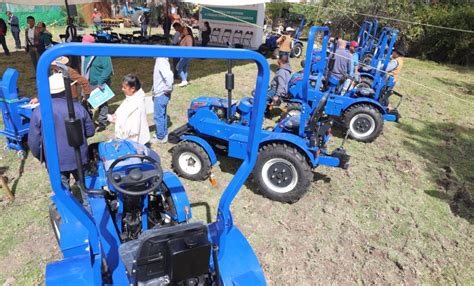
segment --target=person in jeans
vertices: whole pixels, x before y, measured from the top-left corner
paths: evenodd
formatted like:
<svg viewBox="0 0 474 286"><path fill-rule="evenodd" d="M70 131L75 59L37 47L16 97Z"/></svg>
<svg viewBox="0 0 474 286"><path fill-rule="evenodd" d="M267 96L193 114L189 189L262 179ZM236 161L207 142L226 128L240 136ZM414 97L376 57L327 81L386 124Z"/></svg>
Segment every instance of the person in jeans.
<svg viewBox="0 0 474 286"><path fill-rule="evenodd" d="M59 167L61 174L61 181L66 188L70 188L70 177L73 176L76 181L79 179L78 174L74 148L69 145L67 137L66 127L64 121L69 116L68 113L67 101L65 95L65 87L63 77L61 73L54 73L49 79L54 119L54 126L58 151ZM41 114L41 105L33 111L30 122L30 127L28 135L28 145L33 156L42 162L45 160L44 153ZM94 136L94 125L89 115L80 103L76 101L73 103L76 118L81 120L84 144L80 146L80 155L83 166L83 170L86 171L89 162L87 138Z"/></svg>
<svg viewBox="0 0 474 286"><path fill-rule="evenodd" d="M7 11L6 14L8 18L8 25L10 25L10 29L13 37L15 41L15 46L17 50L21 49L20 30L19 24L19 20L17 16L13 15L11 11Z"/></svg>
<svg viewBox="0 0 474 286"><path fill-rule="evenodd" d="M27 19L28 26L26 30L25 31L25 40L26 44L25 48L26 52L30 55L35 71L37 69L36 68L38 60L38 55L39 37L40 39L39 31L35 25L35 18L32 16L28 16Z"/></svg>
<svg viewBox="0 0 474 286"><path fill-rule="evenodd" d="M168 140L167 111L167 106L169 102L173 88L173 73L170 66L169 60L166 58L156 58L153 76L153 88L152 90L154 106L154 120L156 128L156 134L152 137L154 137L153 143L166 143Z"/></svg>
<svg viewBox="0 0 474 286"><path fill-rule="evenodd" d="M176 67L177 72L178 72L181 79L181 83L177 86L181 87L185 87L189 84L187 80L188 76L189 58L180 58L180 59ZM193 39L192 34L190 34L188 29L180 24L176 22L173 26L181 35L179 46L186 47L194 46L193 45Z"/></svg>
<svg viewBox="0 0 474 286"><path fill-rule="evenodd" d="M109 87L111 84L111 79L113 72L112 62L111 57L105 56L86 56L82 57L81 72L82 76L88 80L92 90L99 88L101 89L105 87L106 83ZM105 130L110 121L107 120L108 108L108 103L106 102L99 107L98 125L98 131L102 131ZM89 35L83 37L83 43L94 43L94 38Z"/></svg>
<svg viewBox="0 0 474 286"><path fill-rule="evenodd" d="M7 47L5 38L7 31L7 26L5 22L1 17L0 19L0 43L2 46L5 53L5 55L9 56L10 54L8 47Z"/></svg>

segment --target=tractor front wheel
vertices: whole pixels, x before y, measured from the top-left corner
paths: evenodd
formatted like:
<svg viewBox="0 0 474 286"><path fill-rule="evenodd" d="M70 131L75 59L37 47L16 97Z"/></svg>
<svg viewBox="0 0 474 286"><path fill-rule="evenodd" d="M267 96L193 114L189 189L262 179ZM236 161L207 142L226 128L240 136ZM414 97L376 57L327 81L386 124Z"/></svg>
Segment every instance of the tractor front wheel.
<svg viewBox="0 0 474 286"><path fill-rule="evenodd" d="M345 112L344 119L345 126L349 129L351 138L366 143L371 142L377 138L382 132L384 123L383 118L380 112L374 107L370 105L357 105L350 108Z"/></svg>
<svg viewBox="0 0 474 286"><path fill-rule="evenodd" d="M50 222L56 239L59 246L60 240L60 225L62 224L62 220L58 210L55 204L54 203L50 203L49 206L49 212Z"/></svg>
<svg viewBox="0 0 474 286"><path fill-rule="evenodd" d="M303 53L303 45L300 43L296 43L291 52L290 56L293 57L299 58Z"/></svg>
<svg viewBox="0 0 474 286"><path fill-rule="evenodd" d="M196 143L188 141L182 141L173 148L172 155L172 167L175 172L182 177L191 180L199 181L204 180L209 177L211 170L211 163L208 155L204 149Z"/></svg>
<svg viewBox="0 0 474 286"><path fill-rule="evenodd" d="M260 149L258 159L253 172L253 179L256 183L262 195L276 201L287 203L292 203L296 202L307 192L313 177L312 171L305 157L300 151L293 147L285 144L272 143L264 146Z"/></svg>

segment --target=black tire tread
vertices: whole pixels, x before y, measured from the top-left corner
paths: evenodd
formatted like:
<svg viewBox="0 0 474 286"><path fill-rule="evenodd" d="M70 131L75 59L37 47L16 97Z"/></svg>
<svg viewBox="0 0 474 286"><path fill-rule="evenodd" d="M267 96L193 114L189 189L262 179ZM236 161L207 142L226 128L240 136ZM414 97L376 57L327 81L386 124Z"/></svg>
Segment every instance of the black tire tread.
<svg viewBox="0 0 474 286"><path fill-rule="evenodd" d="M184 178L195 181L201 181L206 179L210 176L211 170L211 163L208 155L201 146L196 143L189 141L181 141L173 148L172 153L172 166L171 166L175 173ZM190 176L184 173L180 170L178 159L179 151L184 150L190 151L196 154L201 158L202 168L200 172L194 175Z"/></svg>
<svg viewBox="0 0 474 286"><path fill-rule="evenodd" d="M361 139L355 138L350 133L350 138L361 142L368 143L372 142L382 133L383 129L384 121L380 112L377 108L371 105L367 104L358 104L351 107L345 111L343 119L345 127L349 129L350 119L358 113L364 112L369 114L374 115L375 122L376 124L376 128L372 134L365 139Z"/></svg>
<svg viewBox="0 0 474 286"><path fill-rule="evenodd" d="M259 155L251 177L252 182L258 187L260 193L267 198L284 203L295 203L303 197L307 191L312 181L313 175L312 170L304 155L296 148L291 145L283 143L270 143L262 146L259 151ZM298 174L298 182L294 190L284 194L276 193L265 190L262 186L264 185L260 178L261 170L265 162L265 157L274 158L281 154L287 155L290 157L290 161L295 159L301 170L301 174ZM298 166L296 166L298 170Z"/></svg>

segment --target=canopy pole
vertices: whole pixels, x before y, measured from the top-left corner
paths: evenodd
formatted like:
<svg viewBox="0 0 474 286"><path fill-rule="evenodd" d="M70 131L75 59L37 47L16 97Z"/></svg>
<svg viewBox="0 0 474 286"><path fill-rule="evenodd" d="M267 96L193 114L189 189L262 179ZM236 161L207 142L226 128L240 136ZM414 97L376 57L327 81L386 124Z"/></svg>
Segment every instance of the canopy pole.
<svg viewBox="0 0 474 286"><path fill-rule="evenodd" d="M70 13L69 9L68 0L65 0L66 9L67 15L67 19L66 24L67 22L70 17Z"/></svg>

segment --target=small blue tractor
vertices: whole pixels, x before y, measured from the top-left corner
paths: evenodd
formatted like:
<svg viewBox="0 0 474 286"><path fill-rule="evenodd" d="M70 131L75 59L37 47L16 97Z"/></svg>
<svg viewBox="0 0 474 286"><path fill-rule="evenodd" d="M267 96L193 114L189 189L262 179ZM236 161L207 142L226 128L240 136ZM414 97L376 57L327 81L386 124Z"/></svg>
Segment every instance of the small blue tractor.
<svg viewBox="0 0 474 286"><path fill-rule="evenodd" d="M304 15L298 14L289 14L287 19L285 22L285 30L289 28L294 31L292 27L291 28L291 23L294 22L294 19L299 19L299 24L297 29L295 32L292 42L292 49L289 57L294 57L299 58L303 53L303 48L304 44L300 39L305 23L305 19ZM271 52L275 59L278 55L278 49L277 40L283 35L277 34L272 32L268 34L266 38L264 43L259 47L258 51L264 55L265 55Z"/></svg>
<svg viewBox="0 0 474 286"><path fill-rule="evenodd" d="M12 149L17 151L17 156L22 159L25 157L24 143L26 139L29 129L29 124L32 112L32 108L28 104L30 100L28 97L20 98L18 94L17 81L19 74L15 69L8 68L4 73L0 82L0 109L2 114L4 129L0 131L0 136L4 136L6 138L6 142L3 148L5 150Z"/></svg>
<svg viewBox="0 0 474 286"><path fill-rule="evenodd" d="M256 61L258 68L256 88L257 94L265 94L269 79L269 70L266 60L257 53L245 50L128 45L67 43L57 45L45 52L38 63L37 78L45 153L53 193L50 210L51 222L64 258L46 265L45 285L266 285L265 278L254 251L238 228L233 223L230 205L256 164L265 106L264 98L256 99L248 132L249 138L245 147L242 164L221 197L217 213L217 220L209 224L191 221L191 207L182 184L173 173L162 171L158 155L145 146L125 140L114 140L90 145L91 174L83 174L81 157L77 154L78 178L76 184L82 196L73 195L74 187L65 186L61 182L52 101L49 90L48 73L50 63L61 55L81 56L85 55L127 57L191 57ZM64 120L69 144L78 153L83 142L81 121L75 117L67 67L62 66L69 114Z"/></svg>
<svg viewBox="0 0 474 286"><path fill-rule="evenodd" d="M289 104L288 111L296 112L295 109L300 109L301 104L308 100L318 102L328 91L330 94L326 104L325 113L332 117L349 130L348 135L353 139L364 142L372 142L382 133L384 121L398 121L400 116L397 109L401 102L393 108L389 108L389 97L393 94L402 97L399 93L393 91L394 79L385 72L396 38L397 31L385 27L383 35L380 39L371 61L375 67L362 68L360 75L361 79L353 89L343 93L341 82L333 78L328 70L328 56L326 50L328 39L328 34L323 39L323 48L307 57L304 64L305 70L310 73L308 85L304 80L303 73L295 73L290 80L288 88L288 96L286 100ZM304 97L305 86L307 86L310 96ZM387 50L380 47L388 47Z"/></svg>
<svg viewBox="0 0 474 286"><path fill-rule="evenodd" d="M378 26L379 24L377 19L372 21L368 20L364 20L363 22L357 38L358 46L356 51L359 55L359 59L363 62L368 56L373 54L374 49L377 42L377 38ZM369 63L370 61L366 62Z"/></svg>
<svg viewBox="0 0 474 286"><path fill-rule="evenodd" d="M296 202L307 192L313 177L312 169L322 165L334 167L348 168L349 157L343 148L339 148L329 153L327 149L327 143L330 137L332 121L324 115L324 100L314 105L304 102L300 116L288 116L278 123L273 128L262 130L258 138L259 156L253 172L253 178L260 192L265 196L273 200L288 203ZM227 99L203 96L193 100L188 111L188 123L173 131L169 137L170 142L177 144L172 150L172 165L177 174L185 178L193 180L203 180L211 176L211 167L217 163L216 150L223 151L228 157L245 160L247 147L254 139L251 127L256 118L255 111L255 105L259 103L266 106L267 99L264 93L257 94L253 97L246 97L237 102L232 101L232 91L234 87L234 76L229 62L226 78ZM322 28L312 27L309 36L310 42L314 40L316 34ZM307 54L312 54L313 46L309 45ZM309 70L304 77L309 78ZM303 89L306 96L308 89Z"/></svg>

